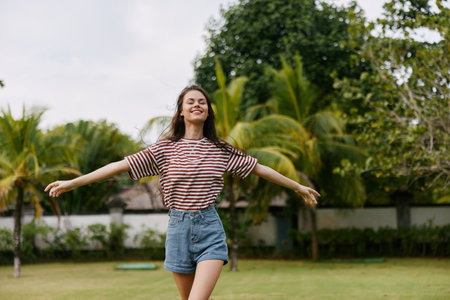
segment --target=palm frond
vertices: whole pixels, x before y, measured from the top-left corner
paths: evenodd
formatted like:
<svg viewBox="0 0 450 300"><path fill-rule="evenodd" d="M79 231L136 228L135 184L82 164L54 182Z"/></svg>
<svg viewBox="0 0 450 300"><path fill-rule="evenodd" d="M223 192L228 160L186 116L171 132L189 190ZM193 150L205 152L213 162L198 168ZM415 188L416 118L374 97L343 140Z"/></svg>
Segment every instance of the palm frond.
<svg viewBox="0 0 450 300"><path fill-rule="evenodd" d="M340 119L336 117L335 113L328 111L320 111L315 114L308 117L303 124L304 126L316 136L320 138L327 138L331 134L337 134L342 135L345 130L345 123Z"/></svg>
<svg viewBox="0 0 450 300"><path fill-rule="evenodd" d="M246 149L250 147L251 142L254 140L253 135L254 133L252 124L247 122L237 122L229 134L226 139L227 142L234 146L242 149Z"/></svg>
<svg viewBox="0 0 450 300"><path fill-rule="evenodd" d="M276 113L276 109L273 104L267 103L265 104L260 104L254 105L247 109L240 119L242 121L249 122L254 121L263 117Z"/></svg>
<svg viewBox="0 0 450 300"><path fill-rule="evenodd" d="M157 136L160 136L164 134L169 129L172 117L170 116L158 116L151 119L145 123L139 134L142 138L151 133L156 133Z"/></svg>
<svg viewBox="0 0 450 300"><path fill-rule="evenodd" d="M247 150L248 154L258 159L261 164L268 166L289 178L298 181L298 177L297 176L295 167L291 160L287 156L280 152L278 147L265 147L261 148L251 148Z"/></svg>
<svg viewBox="0 0 450 300"><path fill-rule="evenodd" d="M285 115L276 114L274 115L270 115L253 122L255 132L255 136L264 136L270 134L274 135L277 134L289 134L294 139L300 143L304 143L308 138L307 132L303 126L298 122L294 119L290 117Z"/></svg>

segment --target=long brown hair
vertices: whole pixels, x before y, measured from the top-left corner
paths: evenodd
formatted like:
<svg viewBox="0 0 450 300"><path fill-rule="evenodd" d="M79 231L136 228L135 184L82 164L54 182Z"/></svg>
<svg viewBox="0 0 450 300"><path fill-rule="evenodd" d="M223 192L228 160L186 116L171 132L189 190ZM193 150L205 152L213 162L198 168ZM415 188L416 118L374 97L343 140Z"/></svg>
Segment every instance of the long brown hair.
<svg viewBox="0 0 450 300"><path fill-rule="evenodd" d="M167 138L173 141L178 141L184 136L185 132L185 125L183 116L181 116L182 107L183 103L183 99L187 92L194 90L201 92L204 96L207 102L208 110L208 116L204 123L203 128L203 132L204 136L214 143L214 144L223 149L229 151L229 144L218 137L215 126L215 117L214 112L211 105L211 101L206 91L199 86L195 85L191 85L184 88L179 95L177 101L177 107L176 112L171 120L171 124L169 133Z"/></svg>

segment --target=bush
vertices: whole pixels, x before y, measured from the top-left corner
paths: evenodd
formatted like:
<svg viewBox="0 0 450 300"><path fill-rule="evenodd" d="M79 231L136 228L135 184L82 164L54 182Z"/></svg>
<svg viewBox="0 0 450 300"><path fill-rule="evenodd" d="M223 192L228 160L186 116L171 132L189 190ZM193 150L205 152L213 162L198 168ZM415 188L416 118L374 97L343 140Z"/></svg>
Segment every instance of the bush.
<svg viewBox="0 0 450 300"><path fill-rule="evenodd" d="M0 228L0 249L2 249L2 251L13 251L14 242L13 241L12 232L8 229L4 228Z"/></svg>
<svg viewBox="0 0 450 300"><path fill-rule="evenodd" d="M100 224L93 224L88 226L88 232L89 240L90 240L94 243L94 247L97 249L106 249L108 244L108 236L109 236L106 225Z"/></svg>
<svg viewBox="0 0 450 300"><path fill-rule="evenodd" d="M117 225L116 223L111 223L110 226L109 237L107 247L106 249L108 257L120 257L124 255L125 249L124 241L128 236L126 232L126 231L130 226L126 224Z"/></svg>
<svg viewBox="0 0 450 300"><path fill-rule="evenodd" d="M159 248L164 247L164 246L166 235L149 228L145 229L144 229L142 233L139 233L135 235L133 240L135 244L137 244L142 248Z"/></svg>
<svg viewBox="0 0 450 300"><path fill-rule="evenodd" d="M322 229L317 231L320 256L326 258L351 257L390 256L450 256L450 225L440 226L435 226L431 223L420 226L413 226L407 229L380 228L375 230L369 228L363 229L350 228L348 229ZM311 257L311 233L302 233L292 229L291 234L292 239L296 242L296 252L299 257Z"/></svg>

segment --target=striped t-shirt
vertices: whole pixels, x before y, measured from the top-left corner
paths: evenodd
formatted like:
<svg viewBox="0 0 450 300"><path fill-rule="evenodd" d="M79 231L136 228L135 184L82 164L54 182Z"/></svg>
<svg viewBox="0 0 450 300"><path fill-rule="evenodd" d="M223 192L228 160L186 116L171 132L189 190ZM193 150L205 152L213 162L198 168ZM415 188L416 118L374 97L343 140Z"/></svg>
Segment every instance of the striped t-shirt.
<svg viewBox="0 0 450 300"><path fill-rule="evenodd" d="M215 202L224 185L223 176L225 172L244 178L248 176L257 164L257 159L244 154L235 148L230 146L230 152L220 148L205 137L199 140L190 140L182 138L176 142L166 139L158 142L144 150L132 155L124 157L130 166L130 178L136 180L142 177L160 175L160 182L163 193L164 204L169 208L181 210L196 210L205 208Z"/></svg>

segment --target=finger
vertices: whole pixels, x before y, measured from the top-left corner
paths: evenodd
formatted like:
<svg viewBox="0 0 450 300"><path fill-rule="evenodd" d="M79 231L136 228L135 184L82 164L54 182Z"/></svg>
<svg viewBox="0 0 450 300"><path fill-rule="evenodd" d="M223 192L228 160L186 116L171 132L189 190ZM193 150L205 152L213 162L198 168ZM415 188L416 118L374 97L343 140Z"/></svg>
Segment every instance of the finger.
<svg viewBox="0 0 450 300"><path fill-rule="evenodd" d="M52 197L56 197L58 196L59 188L58 186L55 186L50 190L49 195Z"/></svg>
<svg viewBox="0 0 450 300"><path fill-rule="evenodd" d="M311 192L315 195L319 197L320 197L320 195L316 190L312 189L310 189L310 193Z"/></svg>
<svg viewBox="0 0 450 300"><path fill-rule="evenodd" d="M54 183L50 183L45 189L44 192L46 192L53 187L59 184L56 182L52 182Z"/></svg>

